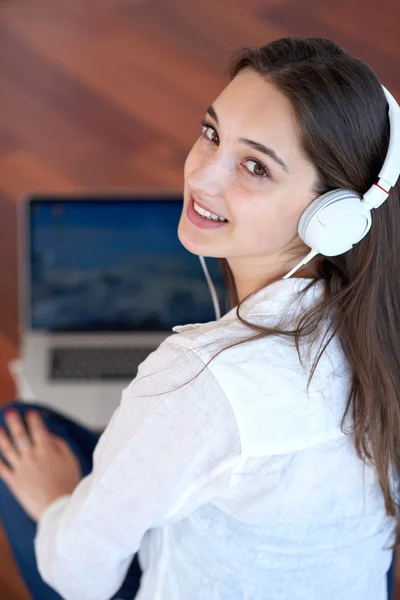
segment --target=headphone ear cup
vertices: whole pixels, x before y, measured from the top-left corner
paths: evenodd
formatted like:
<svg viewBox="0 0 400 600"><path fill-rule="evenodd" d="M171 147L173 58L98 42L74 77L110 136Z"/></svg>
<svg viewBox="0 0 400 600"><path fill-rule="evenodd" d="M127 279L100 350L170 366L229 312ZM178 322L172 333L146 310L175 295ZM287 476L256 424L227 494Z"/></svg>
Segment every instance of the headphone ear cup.
<svg viewBox="0 0 400 600"><path fill-rule="evenodd" d="M325 256L334 256L342 254L348 251L368 233L372 223L371 212L362 202L360 196L349 190L337 189L326 193L314 200L303 213L299 220L298 231L299 236L307 246Z"/></svg>

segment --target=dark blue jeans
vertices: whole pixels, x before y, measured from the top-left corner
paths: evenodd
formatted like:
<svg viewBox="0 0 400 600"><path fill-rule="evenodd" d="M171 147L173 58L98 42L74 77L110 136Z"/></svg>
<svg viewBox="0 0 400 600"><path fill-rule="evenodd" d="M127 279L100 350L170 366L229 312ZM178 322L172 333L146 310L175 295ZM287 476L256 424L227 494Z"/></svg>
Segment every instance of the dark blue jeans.
<svg viewBox="0 0 400 600"><path fill-rule="evenodd" d="M388 600L394 600L394 578L395 572L394 574L395 566L395 560L393 557L392 563L390 569L388 573L387 582L388 580Z"/></svg>
<svg viewBox="0 0 400 600"><path fill-rule="evenodd" d="M43 581L37 569L33 543L36 532L36 524L25 512L9 490L4 481L0 479L0 517L21 575L31 595L34 600L62 600L61 596ZM7 429L4 420L4 413L6 409L12 408L17 410L25 422L24 415L28 409L34 408L39 411L48 429L55 435L65 440L79 459L84 477L92 471L92 456L99 437L93 432L81 426L54 410L38 405L19 402L14 402L8 404L0 409L0 427ZM140 567L136 555L120 589L112 598L124 600L133 600L139 588L141 575Z"/></svg>

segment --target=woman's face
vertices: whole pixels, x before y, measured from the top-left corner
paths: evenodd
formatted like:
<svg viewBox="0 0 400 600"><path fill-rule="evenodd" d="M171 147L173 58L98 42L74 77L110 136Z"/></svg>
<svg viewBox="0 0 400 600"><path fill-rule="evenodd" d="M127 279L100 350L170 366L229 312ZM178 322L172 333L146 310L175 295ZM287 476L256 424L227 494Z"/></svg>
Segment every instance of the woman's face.
<svg viewBox="0 0 400 600"><path fill-rule="evenodd" d="M285 265L288 259L281 256L283 251L300 246L300 259L307 255L308 249L297 236L298 221L303 211L313 199L312 187L316 177L316 170L301 153L298 137L298 126L291 103L273 85L251 70L244 70L225 88L207 112L201 134L187 157L184 172L184 205L178 231L180 242L193 254L227 259L232 269L244 259L248 269L258 268L266 274L269 266ZM218 216L225 218L224 222L206 219L195 211L194 203ZM298 264L292 260L291 266Z"/></svg>

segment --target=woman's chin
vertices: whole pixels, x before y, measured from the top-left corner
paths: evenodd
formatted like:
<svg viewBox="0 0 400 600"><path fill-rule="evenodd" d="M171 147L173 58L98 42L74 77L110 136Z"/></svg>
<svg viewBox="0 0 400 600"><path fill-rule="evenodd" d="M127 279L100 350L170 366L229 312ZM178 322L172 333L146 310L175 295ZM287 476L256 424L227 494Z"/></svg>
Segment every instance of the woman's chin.
<svg viewBox="0 0 400 600"><path fill-rule="evenodd" d="M215 256L212 252L212 245L204 239L202 240L200 239L201 235L196 232L190 231L191 228L182 223L181 221L178 228L178 238L181 243L185 248L189 252L198 256Z"/></svg>
<svg viewBox="0 0 400 600"><path fill-rule="evenodd" d="M187 233L183 227L179 226L178 231L178 238L181 243L185 248L188 252L198 255L202 255L202 245L197 243L193 240L193 236L191 236Z"/></svg>

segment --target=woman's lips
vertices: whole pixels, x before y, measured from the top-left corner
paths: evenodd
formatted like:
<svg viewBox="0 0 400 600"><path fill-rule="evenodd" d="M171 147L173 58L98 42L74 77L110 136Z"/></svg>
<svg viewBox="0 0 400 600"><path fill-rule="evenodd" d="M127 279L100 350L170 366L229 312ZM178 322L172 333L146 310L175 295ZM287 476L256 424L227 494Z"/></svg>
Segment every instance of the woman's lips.
<svg viewBox="0 0 400 600"><path fill-rule="evenodd" d="M216 221L209 219L203 217L195 211L194 206L194 201L191 195L188 205L187 210L187 215L189 220L195 225L201 228L206 229L212 229L221 227L227 225L229 221Z"/></svg>

